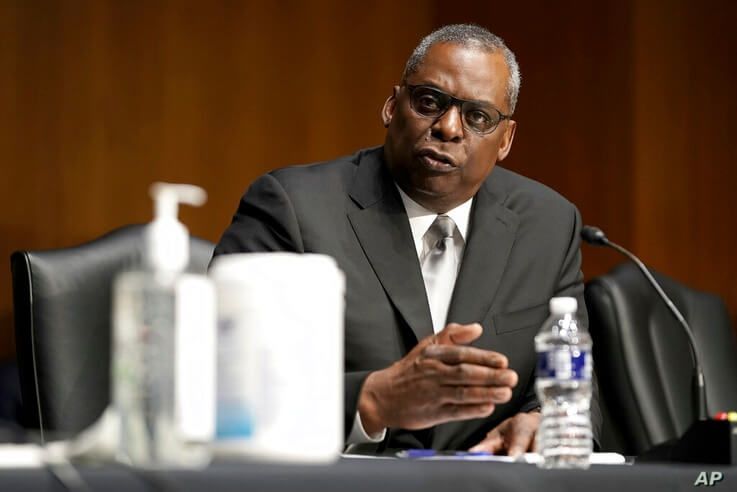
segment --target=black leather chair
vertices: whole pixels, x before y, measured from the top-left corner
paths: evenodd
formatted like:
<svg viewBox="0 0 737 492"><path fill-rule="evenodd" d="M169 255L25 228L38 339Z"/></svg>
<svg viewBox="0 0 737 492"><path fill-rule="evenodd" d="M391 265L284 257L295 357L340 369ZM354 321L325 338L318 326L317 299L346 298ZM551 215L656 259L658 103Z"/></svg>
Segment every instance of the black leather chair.
<svg viewBox="0 0 737 492"><path fill-rule="evenodd" d="M117 272L140 265L143 255L143 225L132 225L123 227L93 241L74 247L43 251L17 251L11 255L17 356L23 403L23 424L28 428L40 428L42 440L74 435L96 420L110 401L110 384L111 286ZM190 242L191 258L189 271L205 272L214 247L211 242L193 237Z"/></svg>
<svg viewBox="0 0 737 492"><path fill-rule="evenodd" d="M693 366L686 335L667 307L634 264L624 263L606 275L593 279L586 285L585 296L589 313L595 365L599 381L605 419L601 448L630 455L638 455L655 445L680 436L698 416L693 401L691 386ZM737 341L724 303L716 296L691 289L659 274L652 273L692 327L706 381L708 412L712 417L716 412L737 409Z"/></svg>

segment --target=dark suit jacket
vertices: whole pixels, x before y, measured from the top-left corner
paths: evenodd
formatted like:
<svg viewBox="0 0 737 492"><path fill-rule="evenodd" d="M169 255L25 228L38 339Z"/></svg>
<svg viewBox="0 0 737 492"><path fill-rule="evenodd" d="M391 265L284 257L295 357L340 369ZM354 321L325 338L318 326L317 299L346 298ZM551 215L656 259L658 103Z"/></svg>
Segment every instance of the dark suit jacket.
<svg viewBox="0 0 737 492"><path fill-rule="evenodd" d="M239 252L272 251L314 252L333 256L346 276L345 353L345 433L352 427L359 391L368 372L389 366L408 352L418 340L432 334L432 324L421 272L404 206L383 160L383 148L373 148L330 162L276 170L256 180L243 196L233 220L215 249L215 255ZM535 360L533 338L548 314L548 300L554 296L578 297L580 316L586 324L579 245L580 215L572 204L547 187L497 166L481 187L474 200L464 256L450 306L448 321L463 323L480 322L485 330L473 345L505 354L520 380L509 403L497 406L491 417L442 425L415 433L392 428L382 446L463 449L478 443L493 426L518 412L538 406L534 391ZM597 436L600 420L598 406L594 401L594 425Z"/></svg>

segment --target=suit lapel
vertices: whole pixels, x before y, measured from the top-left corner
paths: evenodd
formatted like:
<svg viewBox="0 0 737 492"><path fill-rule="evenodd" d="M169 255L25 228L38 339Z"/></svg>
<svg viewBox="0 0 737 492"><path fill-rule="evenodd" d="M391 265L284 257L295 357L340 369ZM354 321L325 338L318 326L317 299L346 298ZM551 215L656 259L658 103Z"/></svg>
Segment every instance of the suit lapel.
<svg viewBox="0 0 737 492"><path fill-rule="evenodd" d="M449 311L448 321L463 323L481 322L488 312L498 289L510 255L519 223L518 216L504 206L505 192L492 173L477 194L473 207L467 242L461 267L456 283Z"/></svg>
<svg viewBox="0 0 737 492"><path fill-rule="evenodd" d="M390 175L383 162L383 150L376 150L362 155L350 193L351 198L361 207L349 213L348 218L366 256L389 298L419 340L433 333L432 323L419 262L416 254L408 219L401 200Z"/></svg>

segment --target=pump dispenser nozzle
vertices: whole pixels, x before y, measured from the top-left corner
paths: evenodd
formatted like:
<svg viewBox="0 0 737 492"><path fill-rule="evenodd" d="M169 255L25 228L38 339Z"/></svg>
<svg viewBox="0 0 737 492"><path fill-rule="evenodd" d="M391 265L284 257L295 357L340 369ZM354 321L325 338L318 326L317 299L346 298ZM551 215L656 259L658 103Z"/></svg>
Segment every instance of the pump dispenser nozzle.
<svg viewBox="0 0 737 492"><path fill-rule="evenodd" d="M183 203L195 206L199 206L205 203L207 195L204 189L194 185L157 182L150 187L150 194L155 203L154 210L154 219L147 228L145 236L146 242L146 257L148 265L155 271L173 273L181 272L185 269L189 261L189 234L187 229L178 219L178 203Z"/></svg>

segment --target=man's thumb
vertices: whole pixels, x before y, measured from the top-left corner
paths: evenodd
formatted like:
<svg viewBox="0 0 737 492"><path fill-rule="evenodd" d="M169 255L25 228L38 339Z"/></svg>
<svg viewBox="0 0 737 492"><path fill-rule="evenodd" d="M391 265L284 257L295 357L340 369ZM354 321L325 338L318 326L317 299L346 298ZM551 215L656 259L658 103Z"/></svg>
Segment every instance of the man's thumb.
<svg viewBox="0 0 737 492"><path fill-rule="evenodd" d="M449 323L443 330L436 335L436 342L440 344L447 344L464 345L470 343L478 338L482 334L483 328L479 323L466 324L466 325L455 323Z"/></svg>

